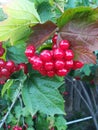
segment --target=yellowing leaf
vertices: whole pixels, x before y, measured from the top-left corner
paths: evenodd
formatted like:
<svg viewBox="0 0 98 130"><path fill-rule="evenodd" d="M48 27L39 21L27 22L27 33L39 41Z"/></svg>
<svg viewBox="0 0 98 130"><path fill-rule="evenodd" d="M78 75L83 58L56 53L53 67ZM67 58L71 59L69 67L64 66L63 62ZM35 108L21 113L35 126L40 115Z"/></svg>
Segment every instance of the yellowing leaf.
<svg viewBox="0 0 98 130"><path fill-rule="evenodd" d="M34 3L31 2L27 0L12 0L14 1L10 1L7 5L3 7L5 13L8 15L8 19L4 20L6 21L0 22L0 41L5 41L9 39L10 39L10 40L12 44L16 41L19 40L24 37L28 34L29 31L30 33L30 26L33 26L37 24L38 23L40 23L40 19L38 14L35 8Z"/></svg>

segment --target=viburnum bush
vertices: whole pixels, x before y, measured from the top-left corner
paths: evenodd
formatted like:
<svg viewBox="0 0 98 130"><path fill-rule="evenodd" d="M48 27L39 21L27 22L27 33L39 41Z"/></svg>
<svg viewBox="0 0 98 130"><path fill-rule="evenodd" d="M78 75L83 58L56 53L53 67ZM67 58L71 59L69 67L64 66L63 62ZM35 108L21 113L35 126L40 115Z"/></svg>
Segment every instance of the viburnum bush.
<svg viewBox="0 0 98 130"><path fill-rule="evenodd" d="M90 7L80 7L64 10L64 5L68 4L64 1L54 1L52 0L46 1L20 0L13 0L4 5L1 10L2 17L0 17L0 130L7 130L5 129L14 130L66 130L67 128L65 116L66 114L64 105L65 101L63 97L67 92L65 91L65 84L64 77L70 76L77 79L85 80L89 82L94 80L95 73L93 73L96 67L96 55L94 53L98 48L98 37L98 25L97 21L98 15L98 8L94 9ZM64 89L62 92L61 89L62 86Z"/></svg>

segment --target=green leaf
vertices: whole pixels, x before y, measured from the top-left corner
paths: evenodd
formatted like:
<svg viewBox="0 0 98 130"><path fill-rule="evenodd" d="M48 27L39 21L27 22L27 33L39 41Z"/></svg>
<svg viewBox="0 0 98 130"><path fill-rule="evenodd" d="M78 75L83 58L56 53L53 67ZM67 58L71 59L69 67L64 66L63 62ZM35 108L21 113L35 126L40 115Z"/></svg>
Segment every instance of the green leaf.
<svg viewBox="0 0 98 130"><path fill-rule="evenodd" d="M32 116L30 115L25 118L26 125L27 123L29 127L33 126L34 122L33 124Z"/></svg>
<svg viewBox="0 0 98 130"><path fill-rule="evenodd" d="M9 79L4 85L2 90L1 93L2 97L3 96L7 90L11 87L14 82L14 80L13 79Z"/></svg>
<svg viewBox="0 0 98 130"><path fill-rule="evenodd" d="M24 41L20 41L18 42L17 43L17 44L13 46L7 47L7 52L6 57L9 61L9 59L14 61L14 62L18 64L23 62L23 63L27 62L27 59L24 52L25 52L26 46L25 42Z"/></svg>
<svg viewBox="0 0 98 130"><path fill-rule="evenodd" d="M41 20L43 23L51 19L52 17L52 9L49 3L45 1L43 2L40 4L39 4L38 8L38 12L40 16Z"/></svg>
<svg viewBox="0 0 98 130"><path fill-rule="evenodd" d="M90 69L91 66L87 64L83 65L85 66L79 71L83 73L83 71L85 75L88 76L89 76L91 72L91 67Z"/></svg>
<svg viewBox="0 0 98 130"><path fill-rule="evenodd" d="M55 125L57 128L57 130L67 130L66 120L65 120L63 116L59 116L57 117L56 118Z"/></svg>
<svg viewBox="0 0 98 130"><path fill-rule="evenodd" d="M56 88L58 87L55 87L61 85L60 84L58 81L58 83L54 81L53 82L50 78L50 81L48 77L48 80L46 76L46 81L45 78L43 76L35 74L33 74L33 76L28 79L25 83L23 88L22 89L22 95L24 103L28 109L29 112L33 115L38 111L39 111L47 115L61 114L65 114L64 111L64 101L63 99ZM55 86L53 85L55 84Z"/></svg>
<svg viewBox="0 0 98 130"><path fill-rule="evenodd" d="M0 39L1 41L5 41L9 39L10 39L11 43L15 42L15 41L19 40L27 35L30 30L29 26L33 26L41 21L40 20L40 19L38 14L35 8L34 3L29 1L29 0L15 0L8 2L8 4L7 5L3 7L4 11L8 16L8 19L0 23Z"/></svg>
<svg viewBox="0 0 98 130"><path fill-rule="evenodd" d="M15 99L17 96L17 94L18 96L21 91L22 87L24 87L24 85L23 85L27 77L26 76L22 70L21 71L14 73L11 78L15 79L14 80L14 84L7 90L7 95L12 102L14 98Z"/></svg>
<svg viewBox="0 0 98 130"><path fill-rule="evenodd" d="M71 48L74 52L75 56L74 59L77 60L78 60L86 64L87 62L87 64L91 63L95 64L96 62L96 57L93 53L93 51L98 50L98 20L97 22L98 16L98 9L93 9L89 7L77 7L79 8L70 9L66 10L63 15L59 18L58 23L59 28L60 26L60 40L62 39L66 39L70 41L71 47Z"/></svg>
<svg viewBox="0 0 98 130"><path fill-rule="evenodd" d="M27 128L27 130L36 130L33 128Z"/></svg>
<svg viewBox="0 0 98 130"><path fill-rule="evenodd" d="M15 116L18 120L22 114L22 107L18 105L14 107L15 115Z"/></svg>
<svg viewBox="0 0 98 130"><path fill-rule="evenodd" d="M36 121L36 129L39 130L40 129L41 130L45 130L43 129L48 130L49 126L49 122L50 123L46 118L46 116L42 114L38 114Z"/></svg>
<svg viewBox="0 0 98 130"><path fill-rule="evenodd" d="M3 11L1 7L0 9L0 21L4 21L2 20L6 19L6 16Z"/></svg>

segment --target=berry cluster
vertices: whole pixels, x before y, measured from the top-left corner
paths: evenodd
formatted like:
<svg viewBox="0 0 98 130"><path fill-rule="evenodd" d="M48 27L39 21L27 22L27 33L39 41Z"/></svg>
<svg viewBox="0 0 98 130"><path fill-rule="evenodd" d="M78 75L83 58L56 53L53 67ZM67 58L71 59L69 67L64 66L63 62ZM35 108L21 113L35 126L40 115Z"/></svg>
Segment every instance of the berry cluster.
<svg viewBox="0 0 98 130"><path fill-rule="evenodd" d="M12 130L22 130L22 128L18 126L14 126Z"/></svg>
<svg viewBox="0 0 98 130"><path fill-rule="evenodd" d="M16 64L11 60L5 61L4 59L0 58L0 84L4 84L7 79L9 79L13 72L14 74L15 71L19 71L20 69L24 69L24 72L27 73L27 67L25 63ZM0 57L2 57L4 55L5 51L6 50L2 47L2 43L0 43Z"/></svg>
<svg viewBox="0 0 98 130"><path fill-rule="evenodd" d="M64 76L68 74L68 72L72 69L78 69L82 67L83 65L84 64L78 61L73 61L74 55L73 51L70 49L70 45L69 41L65 40L61 40L58 46L57 43L57 37L59 36L55 35L54 36L52 39L53 44L52 49L53 50L43 50L40 54L39 56L36 52L36 51L35 47L32 45L28 45L25 51L25 55L27 56L28 60L32 65L32 68L35 70L39 71L42 75L46 75L50 77L52 77L56 75L60 76Z"/></svg>

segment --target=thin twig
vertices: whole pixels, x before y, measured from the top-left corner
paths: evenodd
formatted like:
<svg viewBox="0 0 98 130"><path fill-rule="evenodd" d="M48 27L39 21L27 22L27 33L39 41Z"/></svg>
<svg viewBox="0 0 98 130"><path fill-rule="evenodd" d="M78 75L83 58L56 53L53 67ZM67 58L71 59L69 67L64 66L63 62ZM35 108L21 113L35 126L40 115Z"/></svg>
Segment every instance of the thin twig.
<svg viewBox="0 0 98 130"><path fill-rule="evenodd" d="M62 12L60 13L64 13L64 10L59 6L60 5L55 2L56 7Z"/></svg>
<svg viewBox="0 0 98 130"><path fill-rule="evenodd" d="M18 93L18 94L14 100L13 101L9 109L8 110L8 111L1 121L0 120L1 124L0 122L0 128L1 128L7 118L11 111L18 98L20 95L20 93Z"/></svg>

